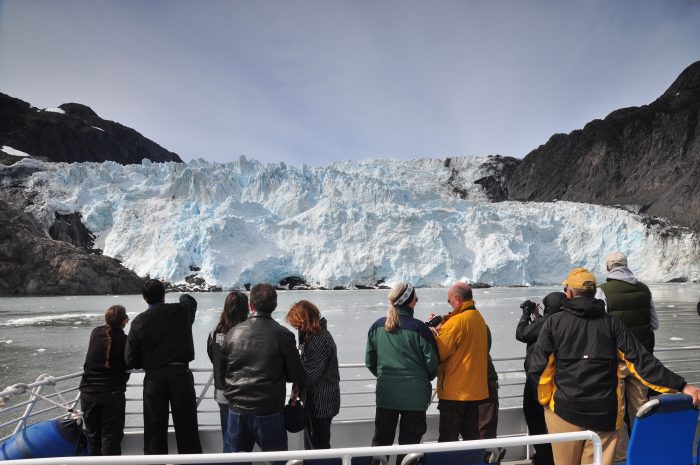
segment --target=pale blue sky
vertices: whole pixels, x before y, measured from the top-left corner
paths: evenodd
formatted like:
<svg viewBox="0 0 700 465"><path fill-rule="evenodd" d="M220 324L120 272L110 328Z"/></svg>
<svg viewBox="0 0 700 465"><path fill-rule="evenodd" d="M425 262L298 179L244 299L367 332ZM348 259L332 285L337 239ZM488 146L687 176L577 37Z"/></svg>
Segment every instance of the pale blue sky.
<svg viewBox="0 0 700 465"><path fill-rule="evenodd" d="M198 157L221 162L237 159L241 154L258 160L317 165L339 159L443 157L447 156L500 154L522 157L557 132L569 132L620 107L648 104L660 95L686 66L700 59L700 1L454 1L368 0L188 1L0 0L0 91L44 108L75 101L92 107L100 116L130 126L187 160Z"/></svg>

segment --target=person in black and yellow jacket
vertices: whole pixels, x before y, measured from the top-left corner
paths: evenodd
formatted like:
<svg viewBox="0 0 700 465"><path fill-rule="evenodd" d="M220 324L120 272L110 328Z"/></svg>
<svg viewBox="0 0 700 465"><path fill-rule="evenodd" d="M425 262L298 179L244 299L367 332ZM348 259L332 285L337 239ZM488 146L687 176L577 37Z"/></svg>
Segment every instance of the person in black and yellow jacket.
<svg viewBox="0 0 700 465"><path fill-rule="evenodd" d="M621 407L618 401L619 377L618 360L624 361L632 374L647 386L661 392L682 392L692 397L694 405L700 405L700 389L687 384L683 378L667 369L662 363L646 350L617 317L606 313L603 301L594 298L596 287L595 277L585 268L574 268L563 283L569 300L563 304L562 311L548 318L544 324L534 348L528 374L531 381L538 386L538 399L545 408L545 419L549 433L592 430L601 437L603 444L603 464L612 465L617 438L617 431L622 423ZM592 445L588 442L579 441L552 444L556 465L577 465L592 462Z"/></svg>

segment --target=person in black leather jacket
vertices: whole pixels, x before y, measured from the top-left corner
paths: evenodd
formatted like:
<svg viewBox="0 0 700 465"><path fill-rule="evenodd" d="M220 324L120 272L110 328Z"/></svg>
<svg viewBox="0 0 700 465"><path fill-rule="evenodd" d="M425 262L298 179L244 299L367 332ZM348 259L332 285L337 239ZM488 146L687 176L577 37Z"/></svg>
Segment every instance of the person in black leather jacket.
<svg viewBox="0 0 700 465"><path fill-rule="evenodd" d="M256 442L263 451L287 450L287 435L284 423L283 410L286 397L286 382L297 383L301 382L302 368L293 333L276 322L271 315L277 305L276 289L267 284L257 284L250 292L250 315L248 319L229 330L221 350L221 368L225 378L224 393L229 405L229 419L227 431L227 442L231 449L224 452L252 451Z"/></svg>
<svg viewBox="0 0 700 465"><path fill-rule="evenodd" d="M532 350L538 338L542 326L546 318L560 311L562 303L566 300L566 295L562 292L552 292L543 298L544 311L542 316L539 312L539 306L534 302L527 300L521 306L523 312L516 330L516 340L527 344L524 366L526 373L529 367ZM536 388L526 379L523 395L523 410L530 435L547 434L543 408L537 400ZM533 465L554 465L551 444L534 444L535 453L532 459Z"/></svg>

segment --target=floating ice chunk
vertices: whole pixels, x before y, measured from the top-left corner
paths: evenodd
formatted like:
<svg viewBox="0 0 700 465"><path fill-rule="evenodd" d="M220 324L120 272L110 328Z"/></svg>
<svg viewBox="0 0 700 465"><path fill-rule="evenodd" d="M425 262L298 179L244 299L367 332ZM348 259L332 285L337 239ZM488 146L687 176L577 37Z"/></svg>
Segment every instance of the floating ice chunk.
<svg viewBox="0 0 700 465"><path fill-rule="evenodd" d="M46 348L41 348L37 349L37 352L43 352L47 350Z"/></svg>
<svg viewBox="0 0 700 465"><path fill-rule="evenodd" d="M683 341L684 339L685 338L675 337L671 337L670 340L673 341Z"/></svg>

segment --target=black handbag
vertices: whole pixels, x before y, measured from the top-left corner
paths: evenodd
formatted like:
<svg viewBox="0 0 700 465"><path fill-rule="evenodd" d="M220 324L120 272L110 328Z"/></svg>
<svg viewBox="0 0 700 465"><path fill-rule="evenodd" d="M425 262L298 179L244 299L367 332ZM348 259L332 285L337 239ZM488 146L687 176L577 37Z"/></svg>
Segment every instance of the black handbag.
<svg viewBox="0 0 700 465"><path fill-rule="evenodd" d="M303 404L301 400L297 398L294 405L291 404L291 400L285 405L283 414L284 418L285 427L288 432L295 433L302 431L306 427L307 421L307 416L304 410Z"/></svg>

